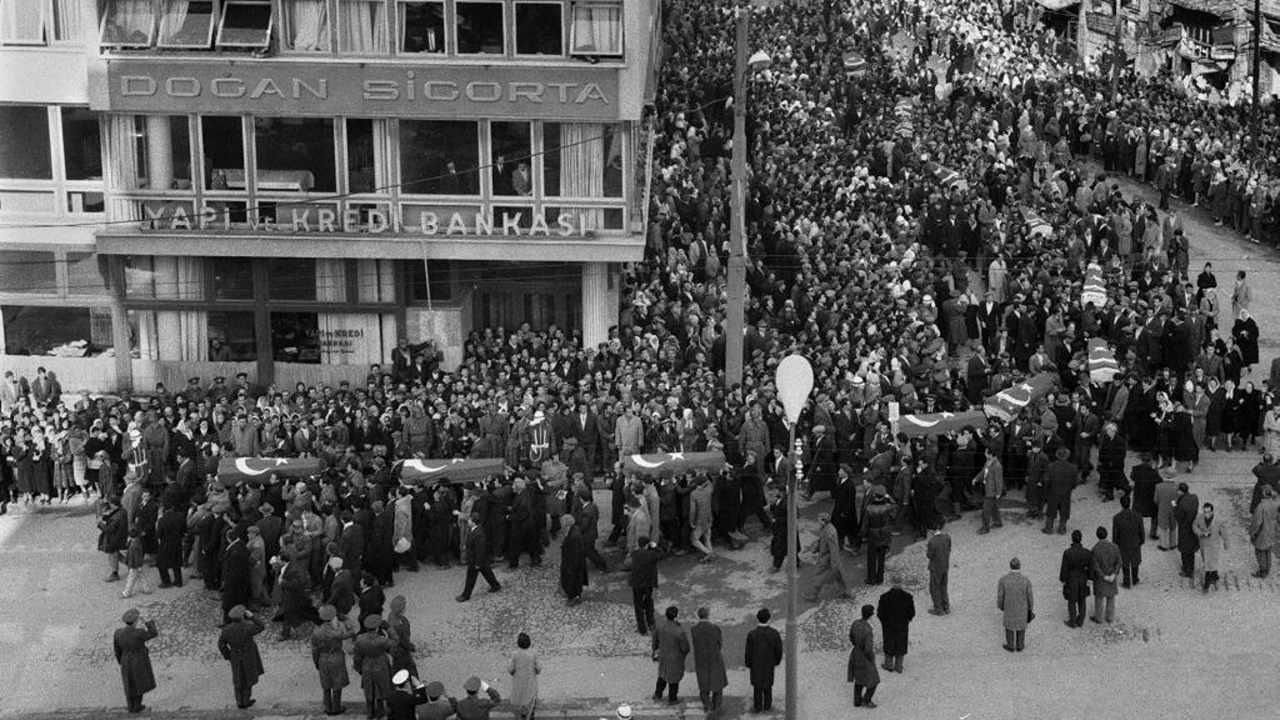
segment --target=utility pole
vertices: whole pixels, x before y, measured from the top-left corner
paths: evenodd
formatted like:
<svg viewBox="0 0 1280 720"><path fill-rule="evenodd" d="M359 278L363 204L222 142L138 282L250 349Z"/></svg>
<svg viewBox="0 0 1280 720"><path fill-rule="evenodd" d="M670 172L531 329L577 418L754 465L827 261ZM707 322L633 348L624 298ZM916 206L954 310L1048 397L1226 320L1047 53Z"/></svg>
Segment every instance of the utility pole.
<svg viewBox="0 0 1280 720"><path fill-rule="evenodd" d="M732 190L731 198L732 212L730 234L730 253L728 263L728 287L725 354L725 384L727 389L742 382L746 294L746 234L745 223L747 147L746 128L747 79L749 56L749 27L750 5L736 8L736 55L733 100L734 130L731 162Z"/></svg>
<svg viewBox="0 0 1280 720"><path fill-rule="evenodd" d="M1252 104L1252 119L1251 146L1252 156L1256 159L1258 151L1259 136L1261 129L1260 71L1261 63L1261 38L1263 25L1261 9L1261 0L1254 0L1254 28L1252 66L1252 89L1253 93Z"/></svg>

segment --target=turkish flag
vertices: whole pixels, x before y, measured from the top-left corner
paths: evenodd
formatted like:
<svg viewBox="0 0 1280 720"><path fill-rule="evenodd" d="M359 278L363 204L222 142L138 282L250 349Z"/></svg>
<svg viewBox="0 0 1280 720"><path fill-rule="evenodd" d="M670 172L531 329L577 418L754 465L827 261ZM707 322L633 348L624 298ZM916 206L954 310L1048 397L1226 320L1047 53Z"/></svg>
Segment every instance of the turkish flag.
<svg viewBox="0 0 1280 720"><path fill-rule="evenodd" d="M957 413L945 412L941 413L905 415L899 418L899 431L910 437L938 435L960 430L967 426L971 426L978 431L984 430L988 423L987 418L982 411L971 410Z"/></svg>
<svg viewBox="0 0 1280 720"><path fill-rule="evenodd" d="M219 460L217 478L225 487L241 483L258 484L264 482L274 474L282 478L295 479L304 479L319 474L322 470L321 461L317 458L239 458L223 456Z"/></svg>
<svg viewBox="0 0 1280 720"><path fill-rule="evenodd" d="M440 459L436 460L410 459L396 462L401 482L428 483L444 479L461 482L483 480L491 476L504 474L505 466L503 459Z"/></svg>
<svg viewBox="0 0 1280 720"><path fill-rule="evenodd" d="M1056 387L1057 381L1056 374L1042 372L1021 383L1012 386L986 399L984 409L987 415L998 418L1005 422L1009 422L1031 403L1049 393Z"/></svg>
<svg viewBox="0 0 1280 720"><path fill-rule="evenodd" d="M661 475L675 475L701 471L717 471L723 468L725 461L724 454L720 451L704 452L649 454L634 454L623 457L623 467L625 472L646 476Z"/></svg>
<svg viewBox="0 0 1280 720"><path fill-rule="evenodd" d="M1091 380L1095 382L1102 383L1111 381L1120 371L1114 352L1110 348L1106 340L1098 338L1088 340L1088 368Z"/></svg>

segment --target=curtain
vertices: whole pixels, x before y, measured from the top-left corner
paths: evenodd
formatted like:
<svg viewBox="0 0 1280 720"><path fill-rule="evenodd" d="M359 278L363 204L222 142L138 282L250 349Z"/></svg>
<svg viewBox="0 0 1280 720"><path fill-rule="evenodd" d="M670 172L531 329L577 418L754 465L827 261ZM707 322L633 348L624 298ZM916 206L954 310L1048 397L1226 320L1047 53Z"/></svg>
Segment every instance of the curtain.
<svg viewBox="0 0 1280 720"><path fill-rule="evenodd" d="M185 38L178 40L182 36L190 5L190 0L167 0L164 5L161 22L161 29L159 44L164 45L171 42L178 42L184 44Z"/></svg>
<svg viewBox="0 0 1280 720"><path fill-rule="evenodd" d="M128 190L137 189L139 182L139 145L142 139L138 125L139 119L132 115L117 115L108 115L108 125L109 163L107 169L108 189L113 190ZM113 196L110 205L109 220L142 220L140 204L134 201Z"/></svg>
<svg viewBox="0 0 1280 720"><path fill-rule="evenodd" d="M84 18L79 0L54 0L53 5L55 17L55 38L60 41L78 41L83 40Z"/></svg>
<svg viewBox="0 0 1280 720"><path fill-rule="evenodd" d="M606 55L622 55L622 9L620 5L579 5L574 8L573 21L573 52Z"/></svg>
<svg viewBox="0 0 1280 720"><path fill-rule="evenodd" d="M319 51L327 51L329 47L327 8L327 0L290 0L284 3L287 41L293 50Z"/></svg>
<svg viewBox="0 0 1280 720"><path fill-rule="evenodd" d="M130 45L145 45L150 42L153 25L155 8L152 0L115 0L109 4L107 25L103 33L103 42L115 42Z"/></svg>
<svg viewBox="0 0 1280 720"><path fill-rule="evenodd" d="M339 31L341 50L347 52L372 53L388 53L388 36L386 25L381 15L382 4L378 2L369 2L365 0L341 0L341 21Z"/></svg>
<svg viewBox="0 0 1280 720"><path fill-rule="evenodd" d="M340 258L318 258L315 262L317 302L346 302L346 271L345 260Z"/></svg>
<svg viewBox="0 0 1280 720"><path fill-rule="evenodd" d="M561 123L560 128L560 195L569 198L600 198L604 196L603 186L605 153L604 126L599 124ZM603 209L593 208L574 212L580 215L581 231L600 229L603 224Z"/></svg>
<svg viewBox="0 0 1280 720"><path fill-rule="evenodd" d="M45 0L0 0L0 42L22 44L45 44Z"/></svg>
<svg viewBox="0 0 1280 720"><path fill-rule="evenodd" d="M357 259L358 297L358 302L390 302L394 300L394 277L393 260Z"/></svg>
<svg viewBox="0 0 1280 720"><path fill-rule="evenodd" d="M171 310L154 312L155 332L162 341L159 346L159 359L173 361L201 361L207 359L209 339L207 313L202 310ZM203 260L198 257L156 256L154 260L155 274L155 294L158 299L196 301L204 301Z"/></svg>
<svg viewBox="0 0 1280 720"><path fill-rule="evenodd" d="M131 334L131 349L137 352L137 359L146 360L159 360L159 343L157 323L157 311L129 311L129 318Z"/></svg>

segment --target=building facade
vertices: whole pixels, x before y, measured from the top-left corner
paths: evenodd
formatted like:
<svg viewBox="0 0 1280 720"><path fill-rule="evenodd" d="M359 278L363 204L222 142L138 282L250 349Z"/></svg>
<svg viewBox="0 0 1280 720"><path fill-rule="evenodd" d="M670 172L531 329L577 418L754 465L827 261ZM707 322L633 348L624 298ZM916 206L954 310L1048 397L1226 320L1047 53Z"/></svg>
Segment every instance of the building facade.
<svg viewBox="0 0 1280 720"><path fill-rule="evenodd" d="M398 339L435 342L449 364L460 362L468 332L481 327L557 326L581 332L587 346L605 341L618 316L619 266L643 257L650 149L643 119L656 71L659 3L654 0L108 0L100 5L72 0L0 0L0 62L6 69L0 97L0 298L3 308L5 365L57 365L65 385L103 389L171 385L190 375L248 373L259 384L363 379L371 362L385 362Z"/></svg>

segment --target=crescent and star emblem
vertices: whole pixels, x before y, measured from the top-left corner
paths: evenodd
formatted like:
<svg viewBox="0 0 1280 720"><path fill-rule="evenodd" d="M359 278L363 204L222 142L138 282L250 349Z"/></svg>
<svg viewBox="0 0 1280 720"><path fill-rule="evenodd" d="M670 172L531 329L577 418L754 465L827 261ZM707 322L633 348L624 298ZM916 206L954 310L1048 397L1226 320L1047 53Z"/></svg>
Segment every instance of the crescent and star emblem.
<svg viewBox="0 0 1280 720"><path fill-rule="evenodd" d="M287 464L286 460L282 458L275 459L272 467L268 467L261 470L254 470L250 468L249 463L250 459L246 458L240 458L235 460L235 466L236 470L245 475L256 476L270 472L276 467Z"/></svg>

